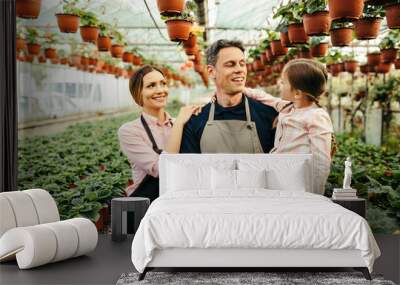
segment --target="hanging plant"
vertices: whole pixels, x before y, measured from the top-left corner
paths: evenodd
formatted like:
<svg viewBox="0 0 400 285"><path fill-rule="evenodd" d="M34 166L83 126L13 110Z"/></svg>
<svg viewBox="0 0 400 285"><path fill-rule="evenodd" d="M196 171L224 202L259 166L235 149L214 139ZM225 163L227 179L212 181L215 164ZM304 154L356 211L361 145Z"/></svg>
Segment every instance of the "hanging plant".
<svg viewBox="0 0 400 285"><path fill-rule="evenodd" d="M327 10L327 0L304 0L305 10L303 17L303 22L305 31L308 36L320 36L329 34L330 24L330 20L329 13Z"/></svg>
<svg viewBox="0 0 400 285"><path fill-rule="evenodd" d="M297 48L297 58L312 58L312 57L310 53L310 46L307 42L307 44L298 45Z"/></svg>
<svg viewBox="0 0 400 285"><path fill-rule="evenodd" d="M38 31L34 28L29 28L31 27L27 28L27 37L26 35L27 46L29 54L34 55L39 55L41 46L39 43L38 37L39 35Z"/></svg>
<svg viewBox="0 0 400 285"><path fill-rule="evenodd" d="M362 17L355 22L354 25L355 31L355 35L358 40L366 40L373 39L377 37L379 33L381 21L381 18L384 16L385 12L382 6L366 4L364 6Z"/></svg>
<svg viewBox="0 0 400 285"><path fill-rule="evenodd" d="M62 7L62 13L57 13L56 15L59 28L62 33L76 33L79 27L80 17L81 12L82 14L82 10L76 7L76 4L80 1L78 0L64 0L64 3Z"/></svg>
<svg viewBox="0 0 400 285"><path fill-rule="evenodd" d="M327 55L328 51L329 45L325 37L312 37L310 43L310 53L312 57L323 57Z"/></svg>
<svg viewBox="0 0 400 285"><path fill-rule="evenodd" d="M161 15L166 16L173 16L180 15L183 11L185 7L185 1L183 0L157 0L157 5Z"/></svg>
<svg viewBox="0 0 400 285"><path fill-rule="evenodd" d="M122 56L122 58L123 62L130 63L134 62L133 61L134 54L133 53L131 50L128 50L124 52Z"/></svg>
<svg viewBox="0 0 400 285"><path fill-rule="evenodd" d="M367 59L368 65L372 66L376 66L380 64L381 62L381 52L377 51L378 52L372 52L367 54Z"/></svg>
<svg viewBox="0 0 400 285"><path fill-rule="evenodd" d="M41 0L16 0L16 16L22 18L31 19L35 19L39 17L41 6Z"/></svg>
<svg viewBox="0 0 400 285"><path fill-rule="evenodd" d="M57 58L57 53L55 47L55 46L58 42L58 40L55 33L46 33L44 37L45 37L44 46L45 50L44 51L45 57L48 59L53 59Z"/></svg>
<svg viewBox="0 0 400 285"><path fill-rule="evenodd" d="M112 44L111 49L111 55L116 58L121 58L124 52L124 48L126 45L127 44L121 32L120 32L116 29L115 28L112 32L112 33L114 44Z"/></svg>
<svg viewBox="0 0 400 285"><path fill-rule="evenodd" d="M16 47L17 53L21 51L26 50L27 44L26 46L26 41L25 36L26 30L17 23L17 28L16 43Z"/></svg>
<svg viewBox="0 0 400 285"><path fill-rule="evenodd" d="M342 58L342 55L340 51L336 49L331 49L326 57L325 57L321 60L326 63L328 68L329 72L331 72L334 77L344 70L344 67L341 62Z"/></svg>
<svg viewBox="0 0 400 285"><path fill-rule="evenodd" d="M396 1L390 1L390 4L386 5L385 7L385 11L387 22L388 28L391 29L399 29L400 27L400 1L398 0L394 0Z"/></svg>
<svg viewBox="0 0 400 285"><path fill-rule="evenodd" d="M81 22L80 32L82 39L85 42L90 42L94 43L98 41L97 40L99 33L99 29L98 27L100 23L97 17L93 12L87 11L82 11L80 17L80 24Z"/></svg>
<svg viewBox="0 0 400 285"><path fill-rule="evenodd" d="M379 46L381 50L382 55L382 59L383 63L394 62L397 56L397 46L400 42L400 30L391 30L382 40Z"/></svg>
<svg viewBox="0 0 400 285"><path fill-rule="evenodd" d="M183 42L183 47L186 48L192 48L197 45L197 37L194 33L190 33L188 40Z"/></svg>
<svg viewBox="0 0 400 285"><path fill-rule="evenodd" d="M111 26L107 23L100 23L99 26L99 36L97 40L97 46L99 51L109 51L111 47L112 43L111 36Z"/></svg>
<svg viewBox="0 0 400 285"><path fill-rule="evenodd" d="M344 70L352 74L354 74L356 71L358 67L358 62L355 58L355 54L356 53L352 52L351 53L343 55L344 66Z"/></svg>
<svg viewBox="0 0 400 285"><path fill-rule="evenodd" d="M162 17L166 24L168 33L170 40L175 42L179 42L188 41L192 27L194 20L195 11L197 10L197 5L191 1L186 2L184 11L178 16L168 17Z"/></svg>
<svg viewBox="0 0 400 285"><path fill-rule="evenodd" d="M353 27L351 23L347 23L333 22L331 27L330 34L332 46L337 46L341 47L344 46L348 46L351 44L353 37Z"/></svg>
<svg viewBox="0 0 400 285"><path fill-rule="evenodd" d="M332 21L338 21L336 20L345 21L354 21L358 19L362 14L364 2L364 0L329 0L328 2L329 10L329 14Z"/></svg>

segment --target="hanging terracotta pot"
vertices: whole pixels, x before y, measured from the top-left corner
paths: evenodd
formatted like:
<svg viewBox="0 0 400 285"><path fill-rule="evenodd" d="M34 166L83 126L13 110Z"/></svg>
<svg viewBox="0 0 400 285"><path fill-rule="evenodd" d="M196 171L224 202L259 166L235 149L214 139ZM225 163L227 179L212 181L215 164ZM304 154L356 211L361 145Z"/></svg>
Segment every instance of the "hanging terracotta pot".
<svg viewBox="0 0 400 285"><path fill-rule="evenodd" d="M262 63L260 58L256 59L253 63L253 70L256 71L260 71L264 69L264 67Z"/></svg>
<svg viewBox="0 0 400 285"><path fill-rule="evenodd" d="M95 58L89 57L89 65L92 66L93 66L97 64L97 59Z"/></svg>
<svg viewBox="0 0 400 285"><path fill-rule="evenodd" d="M335 28L337 29L332 29L330 30L330 34L332 46L347 46L351 45L353 34L353 29L351 28Z"/></svg>
<svg viewBox="0 0 400 285"><path fill-rule="evenodd" d="M274 56L279 56L286 55L287 51L288 53L288 48L282 45L282 44L281 40L275 40L271 41L271 51Z"/></svg>
<svg viewBox="0 0 400 285"><path fill-rule="evenodd" d="M27 62L32 63L34 59L34 56L31 54L29 54L25 56L25 62Z"/></svg>
<svg viewBox="0 0 400 285"><path fill-rule="evenodd" d="M336 64L332 64L331 67L332 74L339 74L339 73L344 71L344 65L341 63L334 63Z"/></svg>
<svg viewBox="0 0 400 285"><path fill-rule="evenodd" d="M86 42L97 42L98 37L99 33L99 28L94 26L81 26L80 29L80 33L83 41Z"/></svg>
<svg viewBox="0 0 400 285"><path fill-rule="evenodd" d="M188 40L192 26L192 22L187 20L172 19L166 21L167 26L167 30L171 41L179 42Z"/></svg>
<svg viewBox="0 0 400 285"><path fill-rule="evenodd" d="M381 19L379 18L361 18L355 22L354 25L355 33L355 37L359 40L366 40L373 39L377 38L378 35L380 30L381 23Z"/></svg>
<svg viewBox="0 0 400 285"><path fill-rule="evenodd" d="M17 52L21 51L26 49L27 47L25 39L20 38L16 38L16 48Z"/></svg>
<svg viewBox="0 0 400 285"><path fill-rule="evenodd" d="M304 29L307 35L310 36L320 36L329 35L330 23L329 11L319 11L312 14L305 14L303 17L303 21Z"/></svg>
<svg viewBox="0 0 400 285"><path fill-rule="evenodd" d="M56 49L52 48L46 48L44 52L45 53L45 57L48 59L54 59L58 56L57 55Z"/></svg>
<svg viewBox="0 0 400 285"><path fill-rule="evenodd" d="M275 56L273 55L271 47L270 47L266 49L265 52L265 53L267 60L268 63L273 62L275 58Z"/></svg>
<svg viewBox="0 0 400 285"><path fill-rule="evenodd" d="M395 65L395 69L400 69L400 58L396 58L398 59L395 59L394 64Z"/></svg>
<svg viewBox="0 0 400 285"><path fill-rule="evenodd" d="M367 64L363 64L365 65L360 65L360 69L361 73L365 74L369 74L368 73L373 71L369 65Z"/></svg>
<svg viewBox="0 0 400 285"><path fill-rule="evenodd" d="M46 57L42 55L40 55L38 59L38 62L44 64L42 63L46 63Z"/></svg>
<svg viewBox="0 0 400 285"><path fill-rule="evenodd" d="M58 64L59 63L59 59L57 58L53 58L50 60L52 64Z"/></svg>
<svg viewBox="0 0 400 285"><path fill-rule="evenodd" d="M40 13L41 4L41 0L16 0L16 16L22 18L31 19L37 19Z"/></svg>
<svg viewBox="0 0 400 285"><path fill-rule="evenodd" d="M320 44L313 46L310 47L310 53L312 57L323 57L327 55L329 46L328 43L320 43Z"/></svg>
<svg viewBox="0 0 400 285"><path fill-rule="evenodd" d="M133 64L138 66L142 64L142 58L140 56L134 55L132 63L133 63Z"/></svg>
<svg viewBox="0 0 400 285"><path fill-rule="evenodd" d="M367 59L368 65L373 66L377 66L381 61L381 53L379 52L374 52L376 53L371 53L367 54Z"/></svg>
<svg viewBox="0 0 400 285"><path fill-rule="evenodd" d="M354 60L348 60L344 62L344 70L352 74L354 74L356 72L358 65L358 61Z"/></svg>
<svg viewBox="0 0 400 285"><path fill-rule="evenodd" d="M124 47L123 45L115 44L111 46L111 53L112 57L119 58L121 58L124 52Z"/></svg>
<svg viewBox="0 0 400 285"><path fill-rule="evenodd" d="M389 72L391 68L391 63L386 63L382 62L380 63L376 66L375 67L375 72L379 73L384 74Z"/></svg>
<svg viewBox="0 0 400 285"><path fill-rule="evenodd" d="M400 27L400 3L396 3L394 4L390 4L386 6L385 5L386 16L388 28L393 29L399 29Z"/></svg>
<svg viewBox="0 0 400 285"><path fill-rule="evenodd" d="M263 66L264 66L268 63L268 59L266 54L264 51L262 54L261 52L260 58Z"/></svg>
<svg viewBox="0 0 400 285"><path fill-rule="evenodd" d="M99 51L109 51L111 47L112 43L111 38L106 36L105 37L99 36L97 40L97 46Z"/></svg>
<svg viewBox="0 0 400 285"><path fill-rule="evenodd" d="M305 32L303 25L303 23L297 23L295 24L290 24L288 27L288 34L290 43L295 44L303 44L307 43L308 39L308 37Z"/></svg>
<svg viewBox="0 0 400 285"><path fill-rule="evenodd" d="M190 33L188 40L183 42L183 47L186 48L192 48L197 45L197 36L192 33Z"/></svg>
<svg viewBox="0 0 400 285"><path fill-rule="evenodd" d="M58 13L60 14L56 14L57 20L58 25L61 32L64 33L76 33L79 27L80 19L81 18L77 15L69 14L64 14Z"/></svg>
<svg viewBox="0 0 400 285"><path fill-rule="evenodd" d="M60 64L64 65L68 64L68 59L66 58L61 58L60 60Z"/></svg>
<svg viewBox="0 0 400 285"><path fill-rule="evenodd" d="M391 63L395 61L397 54L397 49L395 48L391 48L387 49L381 49L381 53L382 61L386 63Z"/></svg>
<svg viewBox="0 0 400 285"><path fill-rule="evenodd" d="M195 46L191 47L186 47L185 49L185 53L188 55L194 55L199 52L198 47L196 44Z"/></svg>
<svg viewBox="0 0 400 285"><path fill-rule="evenodd" d="M40 44L33 43L29 43L27 44L28 52L29 54L34 55L39 55L41 46Z"/></svg>
<svg viewBox="0 0 400 285"><path fill-rule="evenodd" d="M89 58L85 56L81 56L81 60L80 64L83 66L88 66L89 64Z"/></svg>
<svg viewBox="0 0 400 285"><path fill-rule="evenodd" d="M298 51L297 58L312 58L311 54L309 49L302 49Z"/></svg>
<svg viewBox="0 0 400 285"><path fill-rule="evenodd" d="M130 63L133 61L133 53L131 52L124 52L122 56L122 58L123 62Z"/></svg>
<svg viewBox="0 0 400 285"><path fill-rule="evenodd" d="M161 15L168 16L179 15L183 12L185 5L185 1L183 0L157 0L157 5Z"/></svg>
<svg viewBox="0 0 400 285"><path fill-rule="evenodd" d="M352 21L356 20L362 15L364 4L364 0L329 0L328 2L329 10L329 14L332 21L338 20L347 21Z"/></svg>
<svg viewBox="0 0 400 285"><path fill-rule="evenodd" d="M287 47L293 47L293 46L290 42L288 34L288 32L280 32L280 38L282 46Z"/></svg>

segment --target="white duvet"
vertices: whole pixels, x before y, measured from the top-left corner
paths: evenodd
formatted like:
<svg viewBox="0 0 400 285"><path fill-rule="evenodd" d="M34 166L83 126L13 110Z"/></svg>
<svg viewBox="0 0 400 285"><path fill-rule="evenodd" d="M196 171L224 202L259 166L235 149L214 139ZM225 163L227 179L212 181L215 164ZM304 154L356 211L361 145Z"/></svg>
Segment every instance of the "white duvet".
<svg viewBox="0 0 400 285"><path fill-rule="evenodd" d="M216 198L216 193L199 193L195 191L174 192L165 194L153 202L145 216L141 222L132 244L132 261L136 269L141 273L152 258L155 249L175 248L259 248L322 249L358 249L371 273L374 261L380 255L380 251L373 236L367 221L358 215L334 203L327 198L320 195L304 192L267 190L263 189L249 189L232 192L220 192Z"/></svg>

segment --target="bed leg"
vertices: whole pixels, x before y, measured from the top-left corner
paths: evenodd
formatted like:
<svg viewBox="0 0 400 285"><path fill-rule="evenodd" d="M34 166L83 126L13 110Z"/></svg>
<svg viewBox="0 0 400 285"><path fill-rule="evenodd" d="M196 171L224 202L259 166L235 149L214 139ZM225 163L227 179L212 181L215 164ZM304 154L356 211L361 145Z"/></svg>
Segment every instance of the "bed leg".
<svg viewBox="0 0 400 285"><path fill-rule="evenodd" d="M372 280L371 276L367 267L358 267L353 269L356 269L354 270L360 271L362 272L366 280Z"/></svg>
<svg viewBox="0 0 400 285"><path fill-rule="evenodd" d="M139 274L138 281L142 281L145 277L146 274L148 270L148 268L145 268L143 272Z"/></svg>

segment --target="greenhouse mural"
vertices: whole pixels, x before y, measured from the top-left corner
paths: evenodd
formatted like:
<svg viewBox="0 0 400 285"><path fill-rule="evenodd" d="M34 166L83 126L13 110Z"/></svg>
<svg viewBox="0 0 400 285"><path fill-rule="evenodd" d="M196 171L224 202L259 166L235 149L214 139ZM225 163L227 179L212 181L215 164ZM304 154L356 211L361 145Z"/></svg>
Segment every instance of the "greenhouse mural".
<svg viewBox="0 0 400 285"><path fill-rule="evenodd" d="M129 89L129 78L141 67L149 63L163 71L170 89L170 103L167 109L174 118L184 104L207 104L214 93L214 83L209 77L205 60L205 50L212 43L221 38L242 40L246 48L247 86L279 96L278 81L285 64L294 59L312 58L324 64L329 71L328 88L320 102L331 116L336 134L338 150L334 157L324 195L330 197L334 188L342 186L345 160L349 155L353 161L352 185L358 192L358 196L367 200L367 220L374 233L400 234L400 57L398 49L400 44L399 2L395 1L354 1L360 3L346 10L341 9L342 1L309 0L289 1L246 1L246 10L255 11L264 7L266 12L251 19L237 7L233 12L228 1L210 1L208 19L204 15L205 4L201 1L141 1L71 0L57 1L43 0L39 1L17 1L17 64L19 127L21 133L18 150L18 189L40 188L48 190L56 201L62 219L83 216L92 220L100 230L106 230L109 225L109 208L111 198L124 196L125 189L133 184L131 167L127 158L121 151L117 135L118 128L124 123L140 117L140 108L133 102ZM71 122L57 130L57 124ZM35 132L35 128L41 130L39 137ZM48 135L44 130L50 125Z"/></svg>

